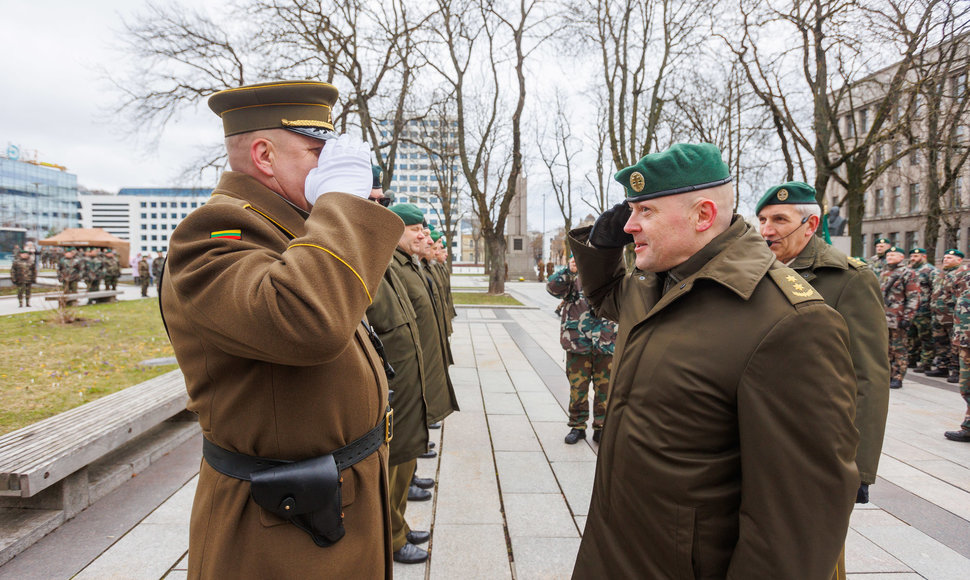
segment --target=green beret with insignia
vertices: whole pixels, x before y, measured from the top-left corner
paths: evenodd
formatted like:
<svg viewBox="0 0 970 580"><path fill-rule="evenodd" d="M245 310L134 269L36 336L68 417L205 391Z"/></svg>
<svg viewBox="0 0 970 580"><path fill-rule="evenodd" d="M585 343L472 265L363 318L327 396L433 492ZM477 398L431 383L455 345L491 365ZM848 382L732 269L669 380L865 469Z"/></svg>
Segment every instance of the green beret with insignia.
<svg viewBox="0 0 970 580"><path fill-rule="evenodd" d="M372 165L373 181L372 185L372 189L382 188L383 172L380 166L376 165Z"/></svg>
<svg viewBox="0 0 970 580"><path fill-rule="evenodd" d="M798 181L792 181L774 186L768 189L758 202L755 214L759 213L766 205L789 204L817 204L816 194L816 190L811 186L806 183Z"/></svg>
<svg viewBox="0 0 970 580"><path fill-rule="evenodd" d="M704 143L700 144L676 144L665 151L644 156L636 164L621 170L613 176L625 189L626 202L635 202L715 187L730 182L732 178L728 167L721 158L719 149L713 144Z"/></svg>
<svg viewBox="0 0 970 580"><path fill-rule="evenodd" d="M214 94L208 99L209 108L223 119L225 137L259 130L284 129L322 140L332 139L338 136L332 123L331 110L337 99L338 89L331 84L312 81L278 81L245 86L221 91Z"/></svg>
<svg viewBox="0 0 970 580"><path fill-rule="evenodd" d="M431 239L435 242L436 242L444 235L439 231L435 230L431 230Z"/></svg>
<svg viewBox="0 0 970 580"><path fill-rule="evenodd" d="M886 238L882 237L884 238L880 238L874 243L878 244L883 243L888 244L892 244L892 242L887 238Z"/></svg>
<svg viewBox="0 0 970 580"><path fill-rule="evenodd" d="M913 254L922 255L926 255L927 251L923 248L914 248L909 251L909 255L915 255Z"/></svg>
<svg viewBox="0 0 970 580"><path fill-rule="evenodd" d="M962 260L964 257L964 253L956 249L949 249L943 254L946 255L954 255L960 257Z"/></svg>
<svg viewBox="0 0 970 580"><path fill-rule="evenodd" d="M401 204L396 204L388 209L400 217L406 226L409 226L423 223L424 217L420 210L415 205L408 203Z"/></svg>
<svg viewBox="0 0 970 580"><path fill-rule="evenodd" d="M902 248L896 246L892 246L886 250L887 253L891 252L895 252L903 254L907 254L906 250Z"/></svg>

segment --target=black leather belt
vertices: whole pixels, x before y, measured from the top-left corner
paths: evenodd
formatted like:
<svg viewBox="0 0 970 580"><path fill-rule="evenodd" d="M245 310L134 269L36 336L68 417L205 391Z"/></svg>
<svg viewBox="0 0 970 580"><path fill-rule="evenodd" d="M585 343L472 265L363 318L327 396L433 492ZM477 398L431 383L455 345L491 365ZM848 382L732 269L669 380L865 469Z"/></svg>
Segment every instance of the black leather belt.
<svg viewBox="0 0 970 580"><path fill-rule="evenodd" d="M203 456L212 468L225 475L235 478L250 481L252 473L281 465L293 463L293 461L262 458L226 450L203 437ZM357 463L370 455L393 437L393 410L388 408L383 418L376 426L363 436L331 453L335 461L338 470L343 470Z"/></svg>

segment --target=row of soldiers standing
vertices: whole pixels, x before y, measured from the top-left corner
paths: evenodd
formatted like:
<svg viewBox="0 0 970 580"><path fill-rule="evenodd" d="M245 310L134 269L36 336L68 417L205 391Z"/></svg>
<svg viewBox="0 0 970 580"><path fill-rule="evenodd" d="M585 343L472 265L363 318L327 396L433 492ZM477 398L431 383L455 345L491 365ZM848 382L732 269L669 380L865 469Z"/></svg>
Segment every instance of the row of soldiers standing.
<svg viewBox="0 0 970 580"><path fill-rule="evenodd" d="M408 501L425 501L430 499L435 480L416 475L417 458L435 456L428 429L440 427L440 421L459 408L448 370L454 362L450 346L453 319L456 315L451 295L450 278L446 265L447 255L442 234L426 223L420 210L412 204L397 204L389 208L402 219L406 227L366 315L382 344L393 413L393 438L389 444L389 490L393 559L397 562L410 564L426 561L429 553L418 545L430 540L430 531L411 530L404 517ZM371 200L386 206L390 203L381 190L381 170L375 166Z"/></svg>
<svg viewBox="0 0 970 580"><path fill-rule="evenodd" d="M116 290L118 280L121 274L121 264L114 251L109 248L88 248L84 250L77 250L73 248L67 248L57 263L57 276L64 293L76 293L78 288L78 282L84 281L89 292L100 290L103 281L106 290Z"/></svg>
<svg viewBox="0 0 970 580"><path fill-rule="evenodd" d="M955 248L944 252L941 267L937 268L928 262L926 249L914 248L909 251L892 245L889 239L881 238L876 243L876 254L869 259L870 264L879 277L885 305L890 337L891 388L901 388L907 369L933 377L946 377L949 383L960 383L960 392L967 405L967 413L959 431L946 431L945 436L952 440L970 442L970 326L970 264L964 264L964 254ZM904 262L908 252L909 264Z"/></svg>

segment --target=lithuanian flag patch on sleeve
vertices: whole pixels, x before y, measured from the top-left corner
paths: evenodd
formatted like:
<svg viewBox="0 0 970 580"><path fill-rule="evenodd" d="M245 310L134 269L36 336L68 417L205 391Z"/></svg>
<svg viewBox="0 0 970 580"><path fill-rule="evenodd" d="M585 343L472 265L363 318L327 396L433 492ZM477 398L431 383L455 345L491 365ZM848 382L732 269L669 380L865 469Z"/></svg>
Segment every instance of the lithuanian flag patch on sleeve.
<svg viewBox="0 0 970 580"><path fill-rule="evenodd" d="M235 229L233 230L229 230L215 231L210 233L210 238L214 238L231 239L241 240L241 229Z"/></svg>

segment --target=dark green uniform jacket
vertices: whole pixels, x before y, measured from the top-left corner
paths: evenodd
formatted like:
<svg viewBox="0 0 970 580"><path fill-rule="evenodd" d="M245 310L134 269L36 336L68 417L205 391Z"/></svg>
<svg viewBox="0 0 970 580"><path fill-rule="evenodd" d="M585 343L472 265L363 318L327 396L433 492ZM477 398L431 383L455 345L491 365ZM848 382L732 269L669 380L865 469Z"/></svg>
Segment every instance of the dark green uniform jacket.
<svg viewBox="0 0 970 580"><path fill-rule="evenodd" d="M404 228L397 215L369 201L343 193L327 193L319 198L308 215L243 173L226 172L208 202L181 222L172 235L160 298L176 358L184 374L192 411L197 412L204 437L227 450L274 459L299 460L321 456L359 439L382 421L387 403L387 384L382 364L361 322ZM219 474L203 460L191 516L188 571L189 578L390 578L392 573L387 478L387 448L383 444L377 451L341 472L345 537L327 549L316 546L309 535L253 502L249 482Z"/></svg>
<svg viewBox="0 0 970 580"><path fill-rule="evenodd" d="M440 421L458 409L457 400L447 370L445 342L435 309L430 282L422 268L408 254L399 248L395 252L389 268L393 269L405 286L415 312L421 341L421 348L424 358L425 385L425 398L427 406L427 419L429 424Z"/></svg>
<svg viewBox="0 0 970 580"><path fill-rule="evenodd" d="M586 579L614 578L775 579L827 580L832 577L842 548L859 482L854 460L858 436L853 423L856 388L845 323L796 272L779 264L759 234L736 215L731 227L675 270L666 285L660 275L635 270L627 276L620 250L596 250L585 245L589 227L570 232L570 242L586 295L600 315L620 322L607 411L588 519L572 577Z"/></svg>
<svg viewBox="0 0 970 580"><path fill-rule="evenodd" d="M421 259L422 273L427 281L429 290L432 295L435 312L439 325L439 333L442 338L446 368L454 364L453 354L450 347L451 319L444 293L444 285L438 272L435 267L435 263Z"/></svg>
<svg viewBox="0 0 970 580"><path fill-rule="evenodd" d="M888 329L885 323L885 313L878 279L864 262L849 257L814 235L808 244L790 265L822 295L826 303L841 314L848 328L850 340L850 352L855 372L857 387L855 424L860 434L856 463L863 483L871 484L875 482L882 447L888 409L890 372L888 354Z"/></svg>
<svg viewBox="0 0 970 580"><path fill-rule="evenodd" d="M368 321L377 333L383 344L387 361L394 368L395 376L387 382L394 393L391 403L394 413L394 434L389 446L389 465L396 465L410 461L427 451L428 439L425 393L424 364L416 316L405 286L393 269L388 268L367 312Z"/></svg>

